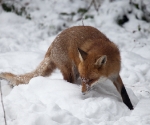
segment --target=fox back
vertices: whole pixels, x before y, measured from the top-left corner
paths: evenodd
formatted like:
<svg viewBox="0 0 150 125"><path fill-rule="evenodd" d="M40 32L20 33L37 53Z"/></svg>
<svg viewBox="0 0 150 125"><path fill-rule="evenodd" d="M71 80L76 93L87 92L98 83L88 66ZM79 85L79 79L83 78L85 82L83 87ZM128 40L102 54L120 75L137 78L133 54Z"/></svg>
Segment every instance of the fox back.
<svg viewBox="0 0 150 125"><path fill-rule="evenodd" d="M46 55L47 57L51 56L51 57L53 61L62 72L66 80L70 82L74 82L76 78L74 78L76 73L80 73L78 74L83 78L90 79L88 80L96 81L101 77L112 77L112 78L118 75L120 70L120 56L119 51L116 45L112 42L103 34L98 30L92 27L88 26L76 26L78 27L73 27L68 29L64 31L59 35L56 38L52 44ZM65 71L67 68L69 74L65 76ZM73 67L74 68L75 68L77 72L73 71L71 71ZM49 56L49 51L51 51L51 53ZM74 72L74 73L70 73L70 72ZM66 78L69 77L71 78Z"/></svg>

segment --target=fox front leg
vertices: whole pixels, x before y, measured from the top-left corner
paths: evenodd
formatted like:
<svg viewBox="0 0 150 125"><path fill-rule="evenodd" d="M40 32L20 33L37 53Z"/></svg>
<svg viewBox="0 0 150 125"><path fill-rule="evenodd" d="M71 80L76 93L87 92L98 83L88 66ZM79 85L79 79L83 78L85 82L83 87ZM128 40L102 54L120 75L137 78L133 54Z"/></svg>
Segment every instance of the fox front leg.
<svg viewBox="0 0 150 125"><path fill-rule="evenodd" d="M123 101L127 106L130 110L133 110L133 106L127 92L125 88L121 78L120 75L114 80L116 81L113 82L121 96Z"/></svg>

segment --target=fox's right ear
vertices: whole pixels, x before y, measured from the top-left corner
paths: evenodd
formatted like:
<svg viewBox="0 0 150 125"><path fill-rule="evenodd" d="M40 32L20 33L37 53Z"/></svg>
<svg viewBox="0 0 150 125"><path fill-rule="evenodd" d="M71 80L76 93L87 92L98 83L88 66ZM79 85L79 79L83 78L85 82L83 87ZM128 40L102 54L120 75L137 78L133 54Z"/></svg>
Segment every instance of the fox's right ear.
<svg viewBox="0 0 150 125"><path fill-rule="evenodd" d="M79 57L80 61L82 62L86 59L88 54L84 51L79 48L78 47Z"/></svg>

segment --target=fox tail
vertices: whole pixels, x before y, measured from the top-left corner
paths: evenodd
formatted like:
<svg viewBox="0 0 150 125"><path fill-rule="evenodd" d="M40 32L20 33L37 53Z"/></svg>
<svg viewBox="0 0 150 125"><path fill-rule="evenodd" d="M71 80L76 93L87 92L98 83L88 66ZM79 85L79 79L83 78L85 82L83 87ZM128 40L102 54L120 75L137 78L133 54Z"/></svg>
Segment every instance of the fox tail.
<svg viewBox="0 0 150 125"><path fill-rule="evenodd" d="M56 67L54 63L51 60L50 56L45 56L44 60L40 63L38 67L33 71L32 72L21 75L16 75L8 72L4 72L0 73L0 79L4 79L10 82L13 86L21 84L25 84L29 83L30 79L34 78L32 77L43 76L49 76Z"/></svg>

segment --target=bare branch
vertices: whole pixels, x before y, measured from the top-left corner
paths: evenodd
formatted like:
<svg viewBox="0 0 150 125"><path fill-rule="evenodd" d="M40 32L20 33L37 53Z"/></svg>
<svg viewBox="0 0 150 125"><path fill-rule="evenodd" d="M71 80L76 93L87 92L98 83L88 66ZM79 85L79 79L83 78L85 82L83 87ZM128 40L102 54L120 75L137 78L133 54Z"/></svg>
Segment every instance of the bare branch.
<svg viewBox="0 0 150 125"><path fill-rule="evenodd" d="M81 14L80 18L79 18L75 21L83 20L83 15L84 17L85 13L89 11L92 6L92 4L97 12L98 12L99 9L102 3L102 1L101 3L102 0L101 1L97 2L95 1L97 0L91 0L91 1L90 5L86 8L87 11L86 12Z"/></svg>

